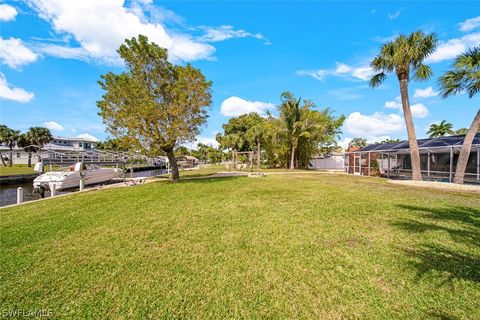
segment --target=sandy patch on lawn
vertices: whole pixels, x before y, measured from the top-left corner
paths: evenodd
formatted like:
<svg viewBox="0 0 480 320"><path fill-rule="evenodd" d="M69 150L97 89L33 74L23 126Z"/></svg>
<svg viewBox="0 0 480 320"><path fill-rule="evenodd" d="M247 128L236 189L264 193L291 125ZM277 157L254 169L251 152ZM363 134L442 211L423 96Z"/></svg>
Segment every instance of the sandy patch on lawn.
<svg viewBox="0 0 480 320"><path fill-rule="evenodd" d="M432 181L422 181L400 180L386 180L390 183L410 186L437 189L449 191L466 192L480 193L480 185L463 185L451 183Z"/></svg>

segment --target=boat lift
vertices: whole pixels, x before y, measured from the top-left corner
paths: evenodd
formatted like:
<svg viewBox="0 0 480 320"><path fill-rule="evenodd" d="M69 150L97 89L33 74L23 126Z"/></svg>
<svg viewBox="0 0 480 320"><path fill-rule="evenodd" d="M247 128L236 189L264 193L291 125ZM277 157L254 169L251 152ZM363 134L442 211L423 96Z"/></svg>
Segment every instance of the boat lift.
<svg viewBox="0 0 480 320"><path fill-rule="evenodd" d="M158 167L158 163L162 157L149 157L137 152L120 151L89 149L61 151L46 148L41 148L38 146L31 146L36 147L39 151L37 153L44 167L48 165L51 171L53 165L60 166L67 166L74 165L79 162L86 164L93 164L103 166L115 166L118 168L122 168L124 181L129 170L132 176L136 164L141 165L137 167L147 167L154 168ZM168 165L164 158L163 162L166 164L166 169L168 173Z"/></svg>

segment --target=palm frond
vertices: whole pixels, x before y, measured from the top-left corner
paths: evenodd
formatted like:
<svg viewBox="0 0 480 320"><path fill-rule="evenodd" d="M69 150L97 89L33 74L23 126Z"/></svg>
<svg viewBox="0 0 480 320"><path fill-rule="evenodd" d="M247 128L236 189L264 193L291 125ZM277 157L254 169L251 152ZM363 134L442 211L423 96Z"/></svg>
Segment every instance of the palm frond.
<svg viewBox="0 0 480 320"><path fill-rule="evenodd" d="M442 98L446 98L452 95L460 94L465 89L466 71L449 71L439 78L438 82L441 89L440 91L440 95Z"/></svg>
<svg viewBox="0 0 480 320"><path fill-rule="evenodd" d="M380 86L385 80L386 79L386 75L384 72L380 72L372 77L369 82L369 86L373 88Z"/></svg>
<svg viewBox="0 0 480 320"><path fill-rule="evenodd" d="M425 80L429 79L432 75L433 73L432 69L428 66L422 63L418 64L419 65L414 66L414 77L412 77L416 80Z"/></svg>

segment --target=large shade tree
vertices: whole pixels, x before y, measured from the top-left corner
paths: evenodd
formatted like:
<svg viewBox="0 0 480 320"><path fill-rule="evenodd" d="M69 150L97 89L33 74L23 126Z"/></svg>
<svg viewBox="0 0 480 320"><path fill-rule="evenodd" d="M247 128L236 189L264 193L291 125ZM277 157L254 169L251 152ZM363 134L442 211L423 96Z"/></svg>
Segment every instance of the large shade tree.
<svg viewBox="0 0 480 320"><path fill-rule="evenodd" d="M379 53L372 61L370 65L376 74L370 79L370 87L379 87L390 73L395 73L399 82L404 117L407 129L412 166L412 180L422 180L420 164L420 158L414 125L410 106L408 89L410 80L426 80L430 78L432 74L431 68L424 64L424 60L433 53L437 45L437 39L435 34L426 34L421 31L416 31L408 35L399 35L393 40L385 43L381 48Z"/></svg>
<svg viewBox="0 0 480 320"><path fill-rule="evenodd" d="M261 141L260 133L258 127L263 125L264 119L257 113L251 112L253 113L243 114L237 117L230 118L228 122L223 125L223 133L217 134L216 138L219 143L221 149L230 149L232 152L232 161L234 165L236 161L235 155L236 151L243 152L256 150L258 145L257 140ZM256 126L258 130L254 133L253 131ZM257 137L254 137L256 133Z"/></svg>
<svg viewBox="0 0 480 320"><path fill-rule="evenodd" d="M453 127L452 123L447 122L446 120L442 120L440 123L436 124L435 123L430 125L429 129L427 132L430 138L440 137L454 134Z"/></svg>
<svg viewBox="0 0 480 320"><path fill-rule="evenodd" d="M149 42L147 37L139 34L138 38L127 39L119 48L118 53L125 63L127 69L123 72L118 74L110 72L101 76L100 85L105 92L101 100L97 102L103 120L112 136L116 138L128 137L120 141L126 141L138 150L148 154L155 155L165 152L169 160L172 170L172 180L177 181L180 177L174 151L175 147L186 142L194 141L199 132L201 126L205 125L207 118L207 110L211 103L211 82L206 80L201 71L188 64L184 66L174 65L169 62L167 49L159 47L157 44Z"/></svg>
<svg viewBox="0 0 480 320"><path fill-rule="evenodd" d="M480 91L480 45L456 57L452 70L446 72L439 80L441 88L441 96L445 98L459 93L466 92L470 99ZM465 136L459 156L454 177L454 183L463 184L466 169L472 145L475 135L478 131L480 126L480 108L476 114Z"/></svg>

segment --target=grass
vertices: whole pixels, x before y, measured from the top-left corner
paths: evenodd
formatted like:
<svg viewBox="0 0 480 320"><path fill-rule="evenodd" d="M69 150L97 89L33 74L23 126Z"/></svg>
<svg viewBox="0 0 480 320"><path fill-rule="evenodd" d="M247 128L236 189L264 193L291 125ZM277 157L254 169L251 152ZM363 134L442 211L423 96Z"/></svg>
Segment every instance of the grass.
<svg viewBox="0 0 480 320"><path fill-rule="evenodd" d="M181 179L182 178L203 177L209 176L215 174L219 172L224 172L225 170L225 166L219 165L208 165L199 169L191 170L181 170L179 171ZM164 177L166 178L172 176L169 174L165 174L163 175L159 175L159 177Z"/></svg>
<svg viewBox="0 0 480 320"><path fill-rule="evenodd" d="M8 165L8 160L7 162L7 168L2 165L0 165L0 176L14 175L27 174L32 174L34 173L33 168L33 164L32 167L29 167L25 164L13 164L11 168Z"/></svg>
<svg viewBox="0 0 480 320"><path fill-rule="evenodd" d="M411 319L480 319L480 200L478 195L451 193L393 185L380 179L327 174L292 174L253 179L244 177L190 180L177 183L163 182L134 187L96 191L0 210L0 299L3 310L32 310L49 308L55 318L74 318L158 319L163 318L222 318Z"/></svg>
<svg viewBox="0 0 480 320"><path fill-rule="evenodd" d="M27 166L27 164L13 164L12 167L5 167L2 165L0 165L0 176L17 175L27 174L31 174L36 173L32 170L34 169L34 164L30 167ZM60 166L52 166L52 171L54 171L62 169L62 167ZM46 172L50 171L50 165L49 167L48 165L44 167L44 171Z"/></svg>

